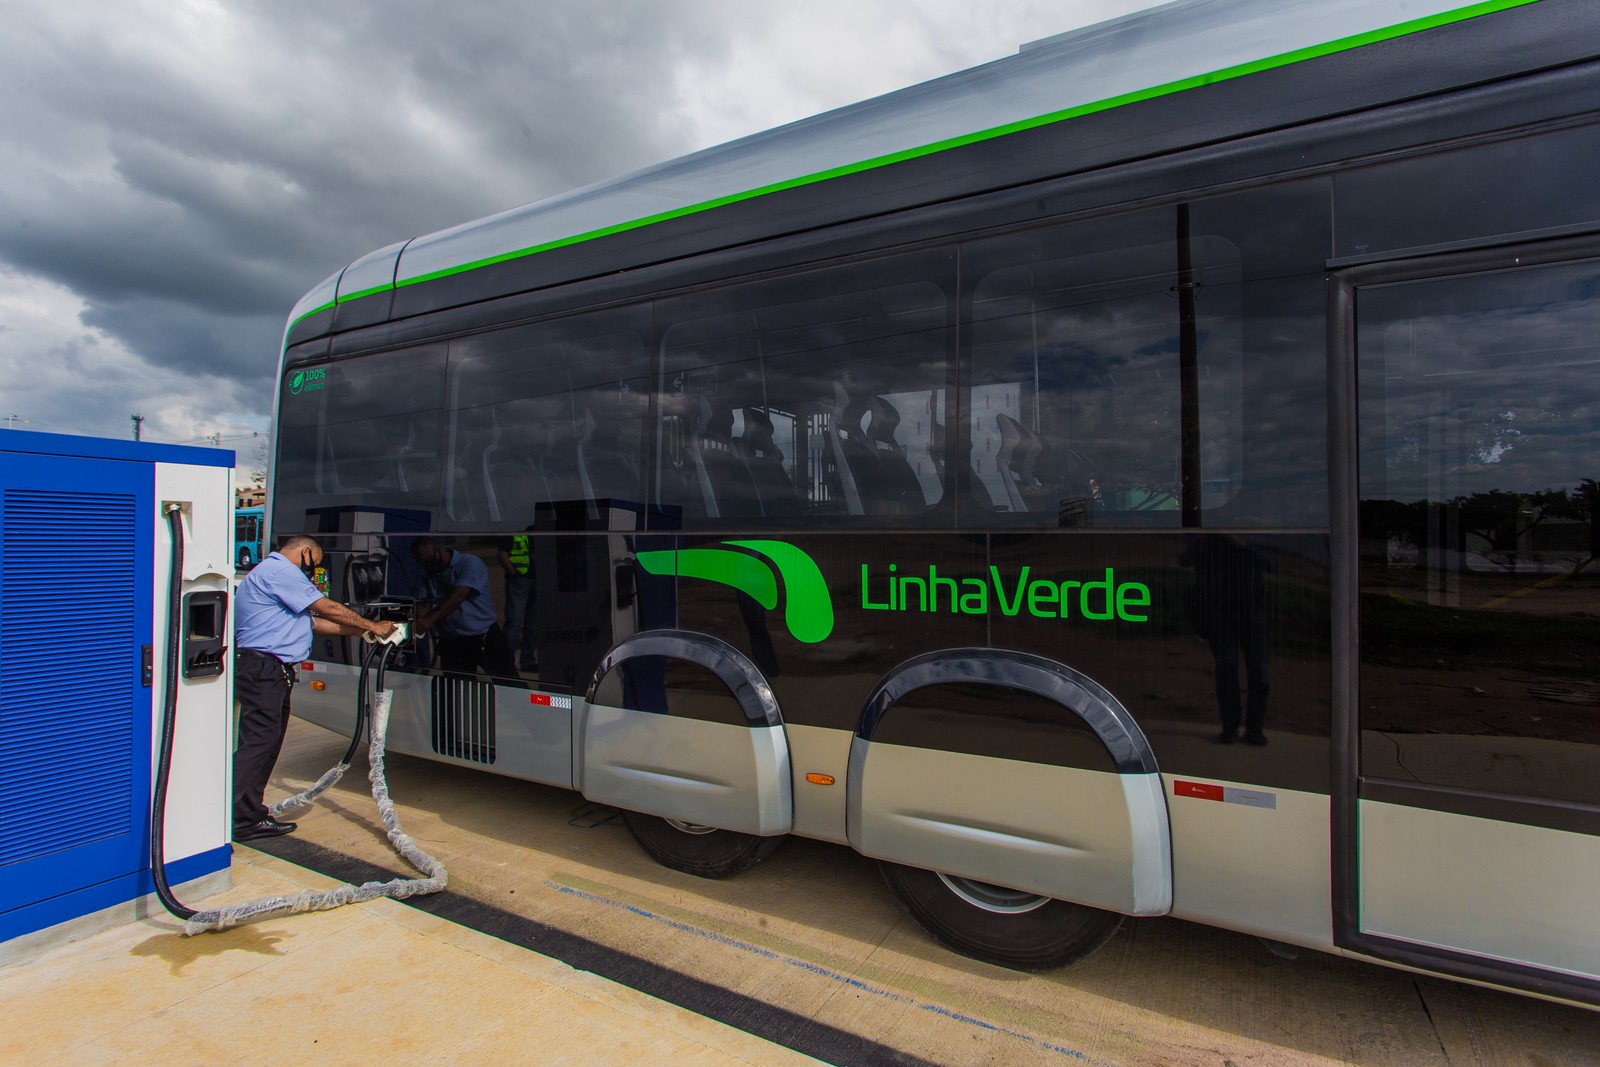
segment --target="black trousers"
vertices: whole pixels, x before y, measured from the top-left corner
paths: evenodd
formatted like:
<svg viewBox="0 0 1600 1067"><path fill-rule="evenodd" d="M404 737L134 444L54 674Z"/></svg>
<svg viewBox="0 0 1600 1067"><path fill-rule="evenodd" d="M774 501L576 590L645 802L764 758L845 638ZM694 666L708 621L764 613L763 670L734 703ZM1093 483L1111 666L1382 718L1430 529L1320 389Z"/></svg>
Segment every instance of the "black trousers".
<svg viewBox="0 0 1600 1067"><path fill-rule="evenodd" d="M271 656L244 648L235 656L234 693L240 705L238 743L233 756L233 788L232 819L235 829L242 829L270 816L263 800L265 787L282 748L288 725L293 674L283 663Z"/></svg>
<svg viewBox="0 0 1600 1067"><path fill-rule="evenodd" d="M1214 656L1215 684L1223 733L1233 737L1240 727L1242 702L1244 734L1250 738L1263 738L1270 684L1268 674L1268 638L1264 612L1235 624L1220 621L1210 629L1209 642ZM1248 672L1248 694L1241 702L1241 676L1239 660L1241 652Z"/></svg>

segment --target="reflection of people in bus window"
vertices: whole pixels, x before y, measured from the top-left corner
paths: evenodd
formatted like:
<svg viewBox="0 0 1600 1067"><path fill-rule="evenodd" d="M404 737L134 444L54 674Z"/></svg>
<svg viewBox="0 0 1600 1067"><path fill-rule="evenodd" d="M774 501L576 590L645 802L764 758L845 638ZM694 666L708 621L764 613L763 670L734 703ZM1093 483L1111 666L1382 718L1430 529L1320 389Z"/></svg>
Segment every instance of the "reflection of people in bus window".
<svg viewBox="0 0 1600 1067"><path fill-rule="evenodd" d="M441 664L445 671L473 675L480 666L491 674L516 678L500 625L496 619L489 588L487 567L480 558L445 547L434 537L421 537L412 546L412 555L426 572L427 599L416 615L415 626L418 632L434 630Z"/></svg>
<svg viewBox="0 0 1600 1067"><path fill-rule="evenodd" d="M1268 674L1268 621L1266 607L1266 576L1273 568L1269 558L1234 535L1208 534L1193 537L1179 562L1194 569L1192 621L1197 633L1209 643L1214 659L1215 685L1221 723L1219 743L1230 744L1240 737L1241 711L1244 743L1259 746L1267 743L1264 727L1270 684ZM1241 701L1241 653L1248 673L1248 695Z"/></svg>
<svg viewBox="0 0 1600 1067"><path fill-rule="evenodd" d="M504 632L508 648L519 657L519 671L537 673L532 611L535 603L535 579L532 563L532 543L528 535L534 528L530 523L524 533L501 539L497 549L499 561L504 574L505 609Z"/></svg>

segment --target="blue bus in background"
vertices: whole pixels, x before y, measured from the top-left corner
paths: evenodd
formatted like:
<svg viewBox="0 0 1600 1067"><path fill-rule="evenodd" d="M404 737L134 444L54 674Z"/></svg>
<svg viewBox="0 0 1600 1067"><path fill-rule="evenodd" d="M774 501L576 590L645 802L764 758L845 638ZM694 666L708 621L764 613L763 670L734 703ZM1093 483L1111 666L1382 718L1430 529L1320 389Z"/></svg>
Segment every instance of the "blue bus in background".
<svg viewBox="0 0 1600 1067"><path fill-rule="evenodd" d="M236 508L235 529L235 553L237 565L241 569L249 568L260 562L264 552L263 540L264 532L264 508L260 506Z"/></svg>

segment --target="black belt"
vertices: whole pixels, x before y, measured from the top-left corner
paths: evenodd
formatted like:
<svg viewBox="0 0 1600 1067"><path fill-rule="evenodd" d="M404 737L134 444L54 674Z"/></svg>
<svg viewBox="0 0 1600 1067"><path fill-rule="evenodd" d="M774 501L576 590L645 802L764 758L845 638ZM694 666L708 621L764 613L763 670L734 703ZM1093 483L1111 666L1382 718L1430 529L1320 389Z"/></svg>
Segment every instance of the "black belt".
<svg viewBox="0 0 1600 1067"><path fill-rule="evenodd" d="M269 660L278 665L283 672L288 685L292 687L298 679L298 663L290 663L270 653L250 648L239 648L236 653L241 656L250 655Z"/></svg>

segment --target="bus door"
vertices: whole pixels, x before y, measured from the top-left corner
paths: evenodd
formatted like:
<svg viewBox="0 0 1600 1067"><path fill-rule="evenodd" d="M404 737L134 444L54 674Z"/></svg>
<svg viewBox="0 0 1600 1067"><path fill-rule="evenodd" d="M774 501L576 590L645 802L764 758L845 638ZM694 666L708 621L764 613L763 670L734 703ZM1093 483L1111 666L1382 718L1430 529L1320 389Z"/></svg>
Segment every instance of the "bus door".
<svg viewBox="0 0 1600 1067"><path fill-rule="evenodd" d="M1335 921L1338 944L1378 958L1600 1003L1600 934L1594 889L1600 880L1600 435L1600 242L1568 241L1351 269L1337 278L1336 310L1345 357L1334 376L1336 538L1343 566L1334 609L1355 624L1340 650L1341 766L1336 778Z"/></svg>

